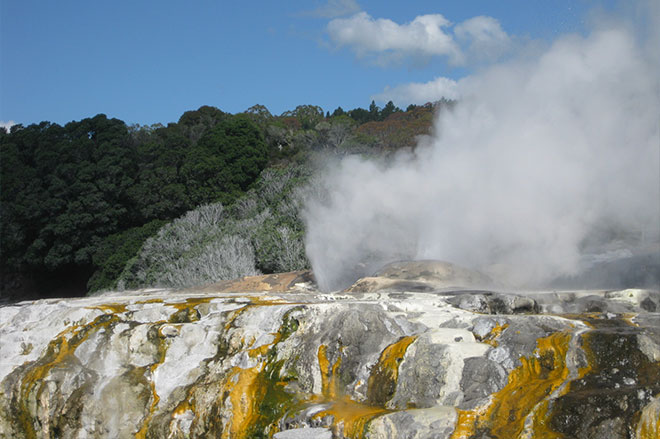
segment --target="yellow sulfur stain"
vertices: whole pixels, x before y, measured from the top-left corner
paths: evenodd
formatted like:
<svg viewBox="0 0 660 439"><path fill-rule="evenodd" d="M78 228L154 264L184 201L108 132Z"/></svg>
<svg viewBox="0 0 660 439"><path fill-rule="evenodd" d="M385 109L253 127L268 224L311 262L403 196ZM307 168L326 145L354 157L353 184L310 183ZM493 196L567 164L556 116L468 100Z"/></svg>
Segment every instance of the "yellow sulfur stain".
<svg viewBox="0 0 660 439"><path fill-rule="evenodd" d="M536 355L520 359L522 364L510 373L507 385L499 391L492 395L490 404L470 411L458 410L458 421L451 439L462 439L474 436L477 431L488 430L493 437L503 439L513 439L521 437L528 416L532 415L532 425L533 437L558 438L562 436L550 430L547 424L548 397L568 380L570 371L566 364L566 356L572 335L567 332L558 332L537 341ZM582 368L577 375L583 376L590 368ZM557 396L566 391L565 387Z"/></svg>
<svg viewBox="0 0 660 439"><path fill-rule="evenodd" d="M383 404L392 397L397 383L399 371L399 365L403 358L408 348L417 338L417 336L407 336L401 338L396 342L388 346L383 350L377 363L372 370L368 382L367 396L370 402Z"/></svg>
<svg viewBox="0 0 660 439"><path fill-rule="evenodd" d="M481 341L490 345L494 347L498 347L498 343L497 339L501 334L509 325L508 323L502 324L498 323L485 338Z"/></svg>
<svg viewBox="0 0 660 439"><path fill-rule="evenodd" d="M116 304L105 304L94 306L88 307L88 309L95 309L100 310L104 312L115 314L120 313L122 313L126 311L127 305L125 304L118 304L114 303Z"/></svg>
<svg viewBox="0 0 660 439"><path fill-rule="evenodd" d="M232 311L230 316L227 322L224 327L225 331L230 330L239 316L250 308L256 306L278 305L281 303L264 301L261 297L249 297L250 301L245 303L242 307Z"/></svg>
<svg viewBox="0 0 660 439"><path fill-rule="evenodd" d="M137 304L146 304L163 303L163 299L158 298L154 298L152 299L148 299L135 302Z"/></svg>
<svg viewBox="0 0 660 439"><path fill-rule="evenodd" d="M194 401L192 403L189 399L185 399L179 403L172 412L171 417L174 418L183 414L188 411L192 411L193 413L195 412L195 408Z"/></svg>
<svg viewBox="0 0 660 439"><path fill-rule="evenodd" d="M201 304L209 303L214 297L190 297L184 302L165 303L165 305L175 308L178 311L190 310Z"/></svg>
<svg viewBox="0 0 660 439"><path fill-rule="evenodd" d="M259 415L257 408L259 401L263 400L264 387L261 383L259 376L263 368L263 365L248 369L242 369L236 366L229 376L227 383L229 393L228 397L232 408L232 415L229 427L223 431L222 438L242 439L247 437L248 428L255 422Z"/></svg>
<svg viewBox="0 0 660 439"><path fill-rule="evenodd" d="M485 416L489 406L484 406L471 410L465 410L457 409L457 413L458 417L454 431L450 439L466 439L472 437L475 433L477 422L479 418Z"/></svg>
<svg viewBox="0 0 660 439"><path fill-rule="evenodd" d="M398 370L399 364L402 360L408 348L417 338L417 336L407 336L388 346L384 349L376 366L376 370L381 370L386 371L395 381L398 377Z"/></svg>
<svg viewBox="0 0 660 439"><path fill-rule="evenodd" d="M248 355L252 358L260 357L261 356L265 356L270 350L272 346L276 344L281 340L282 336L280 333L271 333L274 337L274 341L269 344L264 344L256 348L250 349L248 351Z"/></svg>
<svg viewBox="0 0 660 439"><path fill-rule="evenodd" d="M160 398L156 391L155 384L153 377L156 370L165 360L167 349L169 346L169 342L167 338L161 336L159 337L158 352L158 357L156 362L145 368L149 370L152 378L149 380L152 396L152 402L149 408L149 411L142 424L141 428L135 434L135 439L145 439L148 430L149 424L154 415L160 400ZM159 328L157 333L161 334L161 328ZM165 322L157 322L161 324Z"/></svg>
<svg viewBox="0 0 660 439"><path fill-rule="evenodd" d="M306 305L302 303L287 301L277 297L261 296L249 296L250 301L246 303L242 307L232 311L228 320L224 327L226 331L230 330L239 316L244 312L253 307L261 306L271 306L294 305Z"/></svg>
<svg viewBox="0 0 660 439"><path fill-rule="evenodd" d="M94 332L106 327L117 320L116 316L109 317L106 314L99 316L87 325L75 325L67 328L49 343L46 353L40 360L28 366L21 384L21 406L19 410L19 419L25 433L26 438L31 439L37 437L28 406L29 396L37 386L35 401L39 400L46 383L44 379L52 369L59 366L74 355L76 349Z"/></svg>
<svg viewBox="0 0 660 439"><path fill-rule="evenodd" d="M322 394L324 398L331 399L336 399L339 393L337 378L337 373L341 364L341 355L339 355L335 363L331 366L327 356L327 345L320 345L317 353L322 381Z"/></svg>
<svg viewBox="0 0 660 439"><path fill-rule="evenodd" d="M316 414L315 418L319 419L328 416L333 417L333 428L335 435L358 439L363 437L368 423L376 417L392 411L380 405L369 405L355 401L343 394L338 377L341 361L341 354L332 364L328 357L328 345L320 345L318 351L318 359L322 383L322 395L315 402L329 404L329 408ZM375 390L384 380L395 385L398 378L398 367L408 347L417 337L411 336L402 338L384 349L377 364L372 372L368 385L368 395L375 392Z"/></svg>
<svg viewBox="0 0 660 439"><path fill-rule="evenodd" d="M251 427L260 422L263 414L259 412L260 405L264 402L268 391L269 385L273 378L269 376L269 357L272 348L284 338L286 329L284 324L277 333L273 333L274 338L272 342L246 351L249 357L257 359L258 363L256 367L244 369L239 367L234 367L225 381L223 394L227 395L231 408L231 419L228 425L223 430L222 438L241 439L250 437ZM227 325L231 326L236 318L250 306L254 306L258 302L258 298L242 308L235 310ZM277 382L275 386L283 387L287 383ZM251 339L250 346L255 342ZM271 306L274 303L266 303ZM241 343L245 345L245 339Z"/></svg>
<svg viewBox="0 0 660 439"><path fill-rule="evenodd" d="M168 437L173 437L173 431L180 430L180 428L175 427L177 423L177 418L185 415L189 412L192 413L193 418L191 423L189 427L189 431L194 431L195 425L196 410L194 400L185 399L179 403L172 412L170 416L171 420L170 425L170 434Z"/></svg>
<svg viewBox="0 0 660 439"><path fill-rule="evenodd" d="M279 305L288 304L298 304L294 302L287 301L279 297L275 296L252 296L251 299L252 305L265 306Z"/></svg>
<svg viewBox="0 0 660 439"><path fill-rule="evenodd" d="M149 382L151 387L152 397L152 402L149 408L149 411L142 424L141 428L135 434L135 439L145 439L148 430L149 424L154 414L154 412L160 400L160 398L156 391L155 386L154 380L152 378ZM156 369L154 368L150 368L152 372Z"/></svg>
<svg viewBox="0 0 660 439"><path fill-rule="evenodd" d="M333 417L333 428L338 436L356 439L363 438L367 425L371 420L380 415L392 412L382 407L366 405L355 401L346 396L338 399L334 400L329 408L317 414L315 418L322 418L329 415Z"/></svg>
<svg viewBox="0 0 660 439"><path fill-rule="evenodd" d="M637 313L623 313L621 316L622 320L628 324L629 326L638 327L639 327L639 323L638 325L634 320L638 315Z"/></svg>
<svg viewBox="0 0 660 439"><path fill-rule="evenodd" d="M636 428L636 435L637 439L656 439L660 438L660 394L658 394L652 402L642 409L640 419Z"/></svg>
<svg viewBox="0 0 660 439"><path fill-rule="evenodd" d="M231 312L230 317L229 317L227 322L224 326L224 331L228 331L233 327L234 323L241 313L248 309L251 305L249 304L244 304L246 305L242 307L235 310Z"/></svg>

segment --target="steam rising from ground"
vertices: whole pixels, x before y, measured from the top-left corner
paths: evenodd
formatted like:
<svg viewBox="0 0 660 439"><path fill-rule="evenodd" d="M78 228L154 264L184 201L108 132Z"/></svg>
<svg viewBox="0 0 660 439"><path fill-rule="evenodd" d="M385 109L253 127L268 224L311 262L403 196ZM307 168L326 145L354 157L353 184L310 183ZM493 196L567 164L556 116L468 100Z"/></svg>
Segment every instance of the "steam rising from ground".
<svg viewBox="0 0 660 439"><path fill-rule="evenodd" d="M541 54L497 65L458 82L461 99L453 111L441 111L436 122L436 136L427 144L418 146L413 154L402 154L386 165L352 156L329 166L324 178L324 193L308 200L305 215L307 227L306 248L320 287L329 290L343 287L388 262L405 259L441 259L477 269L513 286L540 286L559 276L574 276L588 264L588 255L627 252L656 246L660 237L660 73L657 60L625 26L601 27L585 37L574 35L562 37Z"/></svg>

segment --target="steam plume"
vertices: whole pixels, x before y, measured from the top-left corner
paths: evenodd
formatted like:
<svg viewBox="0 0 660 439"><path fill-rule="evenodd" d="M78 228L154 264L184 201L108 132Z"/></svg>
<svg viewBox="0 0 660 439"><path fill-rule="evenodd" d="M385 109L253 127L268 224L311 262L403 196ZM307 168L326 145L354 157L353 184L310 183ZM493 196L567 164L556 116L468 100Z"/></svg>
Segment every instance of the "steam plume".
<svg viewBox="0 0 660 439"><path fill-rule="evenodd" d="M454 110L441 112L436 121L434 138L411 154L402 154L387 165L351 156L328 168L324 178L326 193L308 201L305 215L307 226L306 246L320 287L329 290L343 287L387 262L404 259L442 259L477 269L514 286L540 286L559 276L573 276L585 267L586 256L615 251L633 252L643 246L656 248L660 237L660 97L658 56L650 56L649 47L625 26L608 25L585 36L572 35L561 37L541 54L493 66L458 82L459 103Z"/></svg>

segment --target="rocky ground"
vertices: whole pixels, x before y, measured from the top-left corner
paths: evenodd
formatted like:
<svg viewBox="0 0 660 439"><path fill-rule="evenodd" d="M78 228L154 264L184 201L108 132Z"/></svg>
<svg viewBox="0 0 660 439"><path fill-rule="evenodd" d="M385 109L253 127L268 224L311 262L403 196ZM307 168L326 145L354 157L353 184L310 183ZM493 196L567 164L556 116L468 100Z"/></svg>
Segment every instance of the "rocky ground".
<svg viewBox="0 0 660 439"><path fill-rule="evenodd" d="M78 299L49 299L0 307L0 438L208 438L501 438L660 438L660 294L657 290L510 292L484 287L489 279L446 263L418 262L392 265L342 291L328 294L317 291L308 272L292 273L248 278L187 290L147 290Z"/></svg>

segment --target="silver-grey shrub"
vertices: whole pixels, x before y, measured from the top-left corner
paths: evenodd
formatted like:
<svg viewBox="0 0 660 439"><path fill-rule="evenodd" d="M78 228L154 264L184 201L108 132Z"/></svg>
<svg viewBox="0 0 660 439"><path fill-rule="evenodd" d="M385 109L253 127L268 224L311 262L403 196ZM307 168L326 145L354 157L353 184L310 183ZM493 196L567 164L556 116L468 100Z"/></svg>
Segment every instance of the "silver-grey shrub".
<svg viewBox="0 0 660 439"><path fill-rule="evenodd" d="M304 248L304 229L300 216L304 190L300 189L308 180L308 172L302 168L271 169L264 171L255 187L228 208L219 203L200 206L161 228L157 234L144 243L138 255L127 264L118 282L120 288L167 287L180 287L203 284L266 272L280 272L304 269L309 267Z"/></svg>
<svg viewBox="0 0 660 439"><path fill-rule="evenodd" d="M187 286L208 284L220 280L237 278L243 276L260 274L255 267L254 251L249 241L235 235L228 235L216 240L209 241L192 254L172 262L163 272L165 284L173 286Z"/></svg>

